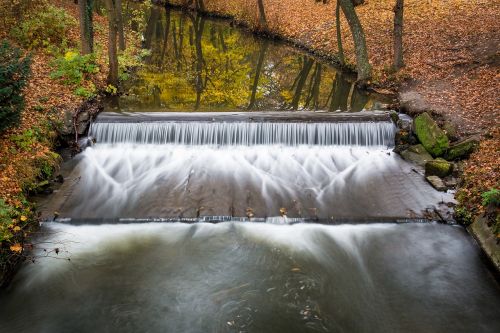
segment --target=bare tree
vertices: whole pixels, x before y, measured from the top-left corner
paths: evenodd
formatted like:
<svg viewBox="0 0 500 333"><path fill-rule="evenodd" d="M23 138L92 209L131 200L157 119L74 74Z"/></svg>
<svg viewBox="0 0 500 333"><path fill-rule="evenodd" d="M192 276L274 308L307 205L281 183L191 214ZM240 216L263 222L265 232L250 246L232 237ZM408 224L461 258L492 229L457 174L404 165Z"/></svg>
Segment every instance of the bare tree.
<svg viewBox="0 0 500 333"><path fill-rule="evenodd" d="M259 57L253 84L252 89L250 101L248 108L248 109L252 109L255 106L256 96L258 85L263 66L266 53L269 45L269 41L265 40L262 44L261 49L259 55Z"/></svg>
<svg viewBox="0 0 500 333"><path fill-rule="evenodd" d="M94 37L93 28L93 0L78 0L79 10L80 35L81 45L81 52L83 55L88 54L93 52Z"/></svg>
<svg viewBox="0 0 500 333"><path fill-rule="evenodd" d="M403 51L404 51L403 46L403 24L404 16L403 18L404 12L404 0L397 0L393 10L394 12L394 29L393 33L394 41L394 53L393 66L395 70L398 70L404 66Z"/></svg>
<svg viewBox="0 0 500 333"><path fill-rule="evenodd" d="M118 87L118 67L117 44L117 22L115 10L116 10L116 0L105 0L105 3L108 14L109 28L108 45L108 49L109 69L107 82L111 85Z"/></svg>
<svg viewBox="0 0 500 333"><path fill-rule="evenodd" d="M122 11L122 0L114 0L115 4L115 9L117 26L118 34L118 40L119 50L124 51L126 47L125 38L124 27Z"/></svg>
<svg viewBox="0 0 500 333"><path fill-rule="evenodd" d="M367 51L365 34L360 21L355 11L354 6L351 0L336 0L338 1L347 20L354 40L355 48L356 59L356 63L358 78L359 83L363 84L371 78L372 72L371 74L372 69L369 60Z"/></svg>
<svg viewBox="0 0 500 333"><path fill-rule="evenodd" d="M265 13L265 8L263 2L263 0L257 0L259 11L259 28L263 30L267 30L268 29L266 16Z"/></svg>

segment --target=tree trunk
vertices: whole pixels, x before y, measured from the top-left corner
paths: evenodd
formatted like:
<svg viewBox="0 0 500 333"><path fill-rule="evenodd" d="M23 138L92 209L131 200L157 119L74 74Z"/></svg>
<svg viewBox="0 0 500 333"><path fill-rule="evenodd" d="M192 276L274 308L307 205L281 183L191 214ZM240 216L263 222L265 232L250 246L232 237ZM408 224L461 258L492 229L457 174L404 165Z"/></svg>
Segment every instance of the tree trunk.
<svg viewBox="0 0 500 333"><path fill-rule="evenodd" d="M250 101L248 108L248 109L252 109L255 105L256 97L257 90L261 72L264 63L265 55L267 51L269 44L269 43L266 39L262 44L261 48L255 74L254 81L252 88L251 96Z"/></svg>
<svg viewBox="0 0 500 333"><path fill-rule="evenodd" d="M297 83L297 85L291 105L292 109L296 110L298 108L303 89L309 75L309 74L314 62L312 59L308 58L304 60L304 64L302 69L300 73L300 77Z"/></svg>
<svg viewBox="0 0 500 333"><path fill-rule="evenodd" d="M114 0L115 4L115 13L117 25L118 34L118 38L119 50L124 51L126 47L125 41L124 28L122 10L122 0Z"/></svg>
<svg viewBox="0 0 500 333"><path fill-rule="evenodd" d="M371 79L371 66L369 62L365 36L362 26L356 13L353 4L350 0L336 0L339 2L343 12L348 22L351 32L353 36L355 47L356 60L356 64L358 75L358 82L363 84L367 81Z"/></svg>
<svg viewBox="0 0 500 333"><path fill-rule="evenodd" d="M393 66L396 71L403 67L404 67L403 50L403 24L404 4L404 0L397 0L394 9L394 29L393 33L394 41L394 53Z"/></svg>
<svg viewBox="0 0 500 333"><path fill-rule="evenodd" d="M339 61L342 66L346 65L345 64L345 60L343 48L342 39L341 29L340 14L340 5L338 1L337 0L336 9L336 29L337 37L338 55Z"/></svg>
<svg viewBox="0 0 500 333"><path fill-rule="evenodd" d="M93 52L94 37L93 30L93 0L79 0L79 13L80 29L81 51L82 55L89 54Z"/></svg>
<svg viewBox="0 0 500 333"><path fill-rule="evenodd" d="M106 7L108 14L109 28L108 45L108 49L109 69L107 82L111 85L118 87L118 68L117 45L117 23L115 10L116 8L115 4L115 0L105 0Z"/></svg>
<svg viewBox="0 0 500 333"><path fill-rule="evenodd" d="M263 0L257 0L258 4L259 12L259 28L262 30L266 30L268 29L266 16L265 13L265 8L263 2Z"/></svg>

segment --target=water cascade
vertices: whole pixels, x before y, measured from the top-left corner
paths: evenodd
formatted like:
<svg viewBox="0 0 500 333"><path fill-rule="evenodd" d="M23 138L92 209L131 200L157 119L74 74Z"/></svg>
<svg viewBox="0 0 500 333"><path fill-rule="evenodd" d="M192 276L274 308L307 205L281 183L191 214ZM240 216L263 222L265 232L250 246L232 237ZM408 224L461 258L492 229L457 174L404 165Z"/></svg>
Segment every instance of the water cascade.
<svg viewBox="0 0 500 333"><path fill-rule="evenodd" d="M428 221L428 213L453 201L453 194L435 191L424 179L423 171L393 153L395 127L388 112L368 111L378 105L373 96L356 88L353 80L336 69L291 48L261 40L222 21L180 13L168 7L152 6L145 27L145 45L152 51L123 96L107 101L111 110L139 112L102 112L91 126L88 142L95 142L66 164L65 182L41 208L44 223L23 266L9 289L0 291L0 332L105 332L173 332L186 333L233 332L283 333L326 332L500 332L500 288L480 259L479 250L462 227ZM328 110L332 112L294 111L308 109ZM178 110L211 112L169 112ZM233 112L248 109L252 112Z"/></svg>

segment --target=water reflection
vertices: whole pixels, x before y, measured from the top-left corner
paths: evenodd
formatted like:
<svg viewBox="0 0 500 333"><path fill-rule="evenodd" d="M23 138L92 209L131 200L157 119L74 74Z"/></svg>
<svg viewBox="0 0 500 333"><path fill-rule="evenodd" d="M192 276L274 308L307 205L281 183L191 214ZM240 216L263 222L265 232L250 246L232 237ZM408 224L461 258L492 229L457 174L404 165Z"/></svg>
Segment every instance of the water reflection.
<svg viewBox="0 0 500 333"><path fill-rule="evenodd" d="M360 111L364 108L371 108L373 104L372 98L366 92L360 91L353 86L353 78L339 72L334 68L287 46L257 37L231 25L226 21L208 19L190 12L182 13L169 8L154 6L147 13L143 31L143 47L151 52L144 60L146 64L139 72L136 79L127 83L126 94L116 101L122 110L175 111L183 110L220 111L241 109L254 110L267 110L286 109L297 110Z"/></svg>

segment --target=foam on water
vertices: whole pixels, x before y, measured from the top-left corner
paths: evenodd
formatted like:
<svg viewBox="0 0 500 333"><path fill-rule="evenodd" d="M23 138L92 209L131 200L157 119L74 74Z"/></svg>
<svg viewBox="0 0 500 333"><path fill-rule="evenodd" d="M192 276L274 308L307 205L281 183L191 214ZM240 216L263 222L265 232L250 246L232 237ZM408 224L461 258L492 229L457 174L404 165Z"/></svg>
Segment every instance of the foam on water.
<svg viewBox="0 0 500 333"><path fill-rule="evenodd" d="M299 123L289 122L285 123L267 122L174 122L141 122L135 123L97 122L92 125L89 136L95 137L98 143L131 143L201 145L272 145L279 144L296 146L297 145L345 145L368 146L390 146L394 145L395 127L392 122L361 122L351 123L347 122L333 123L324 122L318 123Z"/></svg>

